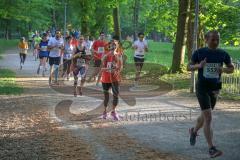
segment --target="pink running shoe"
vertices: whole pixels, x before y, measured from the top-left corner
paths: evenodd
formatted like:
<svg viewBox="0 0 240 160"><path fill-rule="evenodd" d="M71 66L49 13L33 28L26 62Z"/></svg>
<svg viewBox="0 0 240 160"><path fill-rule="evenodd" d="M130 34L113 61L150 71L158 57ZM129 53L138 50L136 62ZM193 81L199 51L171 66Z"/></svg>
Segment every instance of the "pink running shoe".
<svg viewBox="0 0 240 160"><path fill-rule="evenodd" d="M103 119L107 119L107 112L104 111L102 117Z"/></svg>
<svg viewBox="0 0 240 160"><path fill-rule="evenodd" d="M114 111L113 112L112 110L111 115L116 122L117 120L118 122L119 118L118 114Z"/></svg>

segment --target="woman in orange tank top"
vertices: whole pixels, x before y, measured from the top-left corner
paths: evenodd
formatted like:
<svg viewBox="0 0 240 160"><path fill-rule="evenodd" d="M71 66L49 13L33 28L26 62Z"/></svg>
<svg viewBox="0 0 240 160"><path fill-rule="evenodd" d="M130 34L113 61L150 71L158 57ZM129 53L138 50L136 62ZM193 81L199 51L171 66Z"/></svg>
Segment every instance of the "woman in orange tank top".
<svg viewBox="0 0 240 160"><path fill-rule="evenodd" d="M120 74L122 67L122 63L118 55L115 55L114 52L116 48L116 45L113 43L109 43L109 53L105 55L104 56L102 60L101 75L101 80L104 93L104 106L103 119L106 119L107 117L107 108L109 100L109 89L112 88L113 97L112 108L111 116L112 116L114 120L119 120L119 117L116 112L116 108L118 104L119 87L120 79L121 81Z"/></svg>

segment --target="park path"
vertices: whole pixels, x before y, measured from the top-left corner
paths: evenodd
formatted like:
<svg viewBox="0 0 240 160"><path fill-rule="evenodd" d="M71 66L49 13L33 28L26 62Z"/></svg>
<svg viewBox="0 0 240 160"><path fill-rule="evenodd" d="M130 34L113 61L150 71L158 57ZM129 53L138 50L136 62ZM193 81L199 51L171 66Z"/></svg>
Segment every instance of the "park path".
<svg viewBox="0 0 240 160"><path fill-rule="evenodd" d="M122 100L120 100L118 111L124 118L122 121L116 122L109 120L104 121L96 117L84 120L70 120L62 118L66 112L76 115L95 109L102 103L102 99L90 96L74 97L70 94L64 94L53 88L49 87L47 78L39 77L36 73L38 62L34 61L33 56L29 54L23 70L19 70L19 59L16 49L10 49L4 56L3 60L0 60L0 67L11 69L17 73L17 83L24 87L24 93L19 96L0 96L0 159L81 159L85 160L90 159L109 160L114 159L118 160L133 159L138 159L142 160L149 159L169 160L186 159L208 159L207 150L203 134L201 132L196 146L190 148L188 138L188 128L192 126L199 112L196 99L193 95L179 96L175 92L171 92L155 97L146 97L136 98L136 105L128 105ZM217 159L230 160L239 160L240 138L240 105L238 102L226 101L220 101L214 114L214 128L217 132L214 133L217 144L224 152L224 156ZM71 102L68 111L62 110L68 103ZM69 81L69 85L73 82ZM60 107L60 111L56 109Z"/></svg>

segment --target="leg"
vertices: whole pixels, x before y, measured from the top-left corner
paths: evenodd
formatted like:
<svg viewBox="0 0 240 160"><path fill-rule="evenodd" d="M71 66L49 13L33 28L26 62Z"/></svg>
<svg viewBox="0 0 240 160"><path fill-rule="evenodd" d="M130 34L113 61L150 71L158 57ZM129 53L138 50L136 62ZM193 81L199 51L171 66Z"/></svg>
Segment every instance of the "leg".
<svg viewBox="0 0 240 160"><path fill-rule="evenodd" d="M119 93L119 83L117 82L113 82L112 85L113 99L113 110L115 113L115 110L118 104L119 98L118 99Z"/></svg>
<svg viewBox="0 0 240 160"><path fill-rule="evenodd" d="M197 133L199 130L200 129L203 127L204 123L204 118L202 112L201 115L197 118L197 122L194 128L194 132Z"/></svg>
<svg viewBox="0 0 240 160"><path fill-rule="evenodd" d="M212 118L212 114L211 109L207 109L209 110L205 110L203 111L204 123L204 133L206 140L208 144L209 149L210 148L214 146L212 140L212 131L211 126Z"/></svg>
<svg viewBox="0 0 240 160"><path fill-rule="evenodd" d="M59 81L58 80L59 68L60 61L61 59L60 60L61 57L55 57L54 60L54 70L55 82Z"/></svg>
<svg viewBox="0 0 240 160"><path fill-rule="evenodd" d="M26 54L22 54L23 58L23 65L25 62L26 58Z"/></svg>
<svg viewBox="0 0 240 160"><path fill-rule="evenodd" d="M23 63L23 54L22 53L18 54L20 55L20 64Z"/></svg>
<svg viewBox="0 0 240 160"><path fill-rule="evenodd" d="M107 108L109 100L109 91L111 84L107 83L102 83L103 90L104 94L104 112L107 112Z"/></svg>
<svg viewBox="0 0 240 160"><path fill-rule="evenodd" d="M98 74L100 70L101 60L95 60L94 63L94 71L90 77L89 76L88 82L90 82L93 77L94 77Z"/></svg>
<svg viewBox="0 0 240 160"><path fill-rule="evenodd" d="M74 94L75 98L77 95L77 91L78 81L78 77L79 69L78 68L74 68L73 72L74 78Z"/></svg>

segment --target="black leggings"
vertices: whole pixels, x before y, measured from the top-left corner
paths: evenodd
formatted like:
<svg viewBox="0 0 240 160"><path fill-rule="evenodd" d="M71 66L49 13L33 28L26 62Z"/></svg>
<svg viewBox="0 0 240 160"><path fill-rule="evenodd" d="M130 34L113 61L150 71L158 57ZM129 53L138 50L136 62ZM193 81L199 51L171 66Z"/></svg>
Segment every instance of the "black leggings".
<svg viewBox="0 0 240 160"><path fill-rule="evenodd" d="M26 58L26 54L22 53L20 53L20 62L24 64Z"/></svg>
<svg viewBox="0 0 240 160"><path fill-rule="evenodd" d="M112 88L113 98L113 106L117 106L118 102L119 87L119 83L117 82L114 82L110 83L102 83L103 90L104 94L104 106L107 107L109 100L109 89Z"/></svg>

